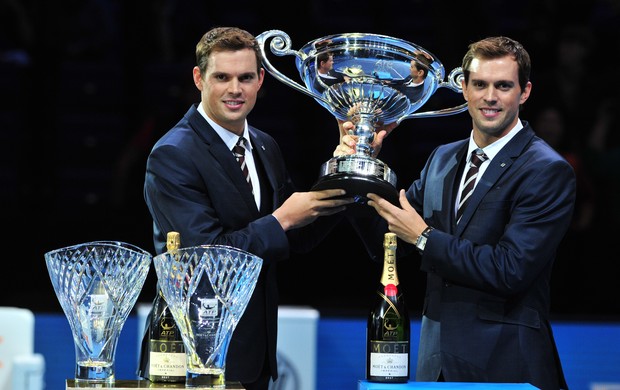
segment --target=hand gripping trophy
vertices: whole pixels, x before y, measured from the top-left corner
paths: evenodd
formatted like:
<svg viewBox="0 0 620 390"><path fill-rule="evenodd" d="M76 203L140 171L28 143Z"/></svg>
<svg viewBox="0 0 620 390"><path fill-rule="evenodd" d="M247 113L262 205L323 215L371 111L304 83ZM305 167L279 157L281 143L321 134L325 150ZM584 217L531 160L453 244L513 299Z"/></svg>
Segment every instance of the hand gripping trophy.
<svg viewBox="0 0 620 390"><path fill-rule="evenodd" d="M455 107L423 112L417 112L439 88L447 88L458 93L462 92L460 83L463 76L462 68L453 69L445 81L445 68L434 55L416 44L399 39L376 34L354 33L331 35L311 41L297 51L291 49L291 39L284 31L268 30L257 36L262 56L263 65L270 74L283 83L313 98L340 120L351 120L356 125L352 133L358 137L355 155L333 157L321 166L319 179L311 189L345 188L349 196L354 195L359 203L366 203L365 193L373 192L398 205L398 192L396 188L396 175L385 163L373 157L372 143L377 125L399 123L404 119L445 116L460 113L467 109L467 102ZM297 68L305 87L281 73L269 61L265 48L269 40L271 52L277 56L295 55ZM422 82L412 84L410 69L412 64L425 69L426 76ZM333 70L324 75L319 67L327 56L333 59Z"/></svg>

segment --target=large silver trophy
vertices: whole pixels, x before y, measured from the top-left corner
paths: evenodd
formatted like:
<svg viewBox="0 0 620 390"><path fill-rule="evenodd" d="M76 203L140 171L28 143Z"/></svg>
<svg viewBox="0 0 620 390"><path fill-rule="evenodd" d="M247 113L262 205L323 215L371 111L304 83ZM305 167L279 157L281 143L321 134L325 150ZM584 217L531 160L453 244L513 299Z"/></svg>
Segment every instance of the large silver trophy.
<svg viewBox="0 0 620 390"><path fill-rule="evenodd" d="M233 332L247 306L258 280L263 260L249 253L232 247L220 245L205 245L174 250L155 256L154 261L159 285L181 333L187 356L186 386L191 387L225 388L225 365L228 348Z"/></svg>
<svg viewBox="0 0 620 390"><path fill-rule="evenodd" d="M265 69L279 81L311 97L328 110L339 120L351 120L356 124L353 132L358 138L355 155L334 157L322 165L319 179L312 189L345 188L348 196L354 195L359 203L366 203L365 195L370 192L376 193L398 205L398 192L396 188L396 175L383 161L373 157L372 144L377 126L400 123L403 119L445 116L463 112L468 108L466 103L454 107L423 112L417 112L439 88L447 88L455 92L462 92L460 83L463 73L461 68L452 69L446 81L444 66L434 55L416 44L392 37L374 34L354 33L331 35L311 41L297 51L291 49L292 45L291 39L285 32L278 30L268 30L257 36ZM276 69L269 60L265 48L269 40L271 52L277 56L293 55L304 86L294 81ZM416 93L410 93L410 67L412 61L428 70L427 76ZM319 58L326 55L333 56L333 71L329 77L319 75Z"/></svg>
<svg viewBox="0 0 620 390"><path fill-rule="evenodd" d="M60 304L68 320L73 335L76 358L75 380L79 383L110 383L115 381L115 356L118 339L127 318L137 299L148 274L152 258L151 254L131 244L113 241L96 241L63 248L47 252L44 256L51 281Z"/></svg>

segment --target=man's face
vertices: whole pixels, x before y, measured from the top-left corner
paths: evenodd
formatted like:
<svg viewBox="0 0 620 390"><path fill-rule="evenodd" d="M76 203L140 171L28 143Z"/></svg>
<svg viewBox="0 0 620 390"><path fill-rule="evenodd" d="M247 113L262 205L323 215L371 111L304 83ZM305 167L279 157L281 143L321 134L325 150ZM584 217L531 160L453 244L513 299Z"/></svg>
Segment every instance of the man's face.
<svg viewBox="0 0 620 390"><path fill-rule="evenodd" d="M415 60L411 60L410 65L410 74L413 81L419 82L423 80L423 72L422 70L418 68L417 62Z"/></svg>
<svg viewBox="0 0 620 390"><path fill-rule="evenodd" d="M485 137L490 137L494 140L504 135L512 129L517 123L520 105L528 99L531 89L531 82L527 84L526 88L522 91L519 85L517 62L509 56L492 59L474 59L471 64L468 84L463 83L463 94L468 104L468 109L472 118L474 131Z"/></svg>
<svg viewBox="0 0 620 390"><path fill-rule="evenodd" d="M239 135L243 132L246 118L253 108L256 102L258 92L264 80L264 72L262 68L258 74L255 53L250 48L237 51L227 51L213 52L210 56L205 74L201 74L199 68L194 67L194 81L196 86L201 92L201 103L208 116L221 126Z"/></svg>

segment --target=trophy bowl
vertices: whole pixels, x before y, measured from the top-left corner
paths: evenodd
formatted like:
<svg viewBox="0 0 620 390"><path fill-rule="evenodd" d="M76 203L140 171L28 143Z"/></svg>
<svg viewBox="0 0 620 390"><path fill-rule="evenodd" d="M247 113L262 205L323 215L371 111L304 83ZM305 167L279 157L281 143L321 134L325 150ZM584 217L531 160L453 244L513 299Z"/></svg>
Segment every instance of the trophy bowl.
<svg viewBox="0 0 620 390"><path fill-rule="evenodd" d="M72 331L76 356L75 383L104 385L115 382L115 353L120 334L129 314L137 299L148 274L152 258L151 254L131 244L113 241L95 241L57 249L44 254L46 264L53 287Z"/></svg>
<svg viewBox="0 0 620 390"><path fill-rule="evenodd" d="M445 67L432 53L413 43L400 39L382 35L363 33L350 33L331 35L310 41L299 50L292 50L291 38L284 32L279 30L268 30L257 36L264 68L278 80L288 86L313 98L340 121L351 120L355 125L353 135L357 136L356 151L354 155L333 157L321 166L319 178L311 190L343 188L360 203L366 203L366 193L375 193L398 205L397 177L388 165L373 156L372 143L378 126L400 123L403 119L445 116L460 113L467 109L467 102L454 107L421 112L419 110L439 88L446 88L457 93L462 93L461 82L463 75L461 67L452 70L446 79ZM267 44L274 55L282 57L290 55L294 56L297 69L304 85L294 81L276 69L269 59L265 48ZM410 69L412 64L425 69L426 75L422 83L412 88ZM320 64L326 56L333 58L333 67L326 77L319 72Z"/></svg>
<svg viewBox="0 0 620 390"><path fill-rule="evenodd" d="M186 352L187 362L186 387L226 388L225 365L228 348L232 335L251 297L258 280L263 260L256 256L236 248L222 245L204 245L195 247L181 248L160 254L153 259L158 279L158 283L181 333Z"/></svg>

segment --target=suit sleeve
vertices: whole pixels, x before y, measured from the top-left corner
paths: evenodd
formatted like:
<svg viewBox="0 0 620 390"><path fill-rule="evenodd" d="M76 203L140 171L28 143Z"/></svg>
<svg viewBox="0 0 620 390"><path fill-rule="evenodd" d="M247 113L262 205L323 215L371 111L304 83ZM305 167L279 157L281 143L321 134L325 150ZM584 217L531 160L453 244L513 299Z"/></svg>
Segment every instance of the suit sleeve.
<svg viewBox="0 0 620 390"><path fill-rule="evenodd" d="M277 220L271 215L260 217L256 211L252 212L247 206L223 169L217 165L217 161L206 156L197 157L191 151L173 145L165 144L154 149L148 158L144 192L146 201L154 221L155 245L157 254L165 251L165 236L167 231L174 230L180 232L183 247L202 245L228 245L245 250L265 259L279 260L288 257L289 249L287 237Z"/></svg>

